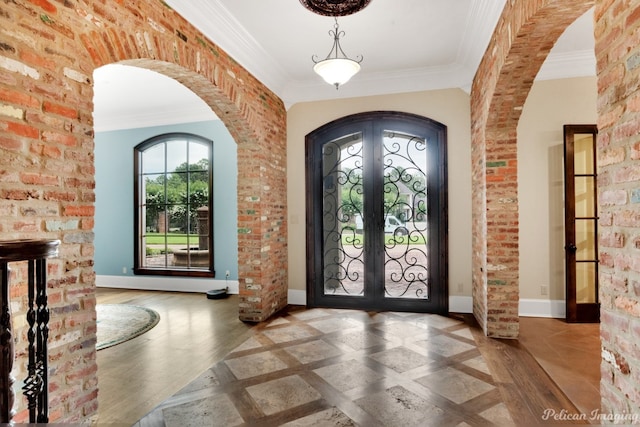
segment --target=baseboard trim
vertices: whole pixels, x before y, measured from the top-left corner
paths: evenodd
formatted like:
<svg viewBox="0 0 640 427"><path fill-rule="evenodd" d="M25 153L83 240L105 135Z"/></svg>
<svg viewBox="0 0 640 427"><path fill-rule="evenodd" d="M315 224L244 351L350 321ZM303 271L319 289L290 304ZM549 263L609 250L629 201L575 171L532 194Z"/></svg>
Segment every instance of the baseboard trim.
<svg viewBox="0 0 640 427"><path fill-rule="evenodd" d="M228 288L228 294L239 294L239 283L235 280L202 279L154 276L118 276L96 275L96 287L149 290L183 292L192 292L205 293L210 290ZM519 305L519 315L525 317L566 318L565 300L521 299ZM471 296L449 296L449 312L456 313L473 313L473 301ZM306 306L306 290L288 289L288 304Z"/></svg>
<svg viewBox="0 0 640 427"><path fill-rule="evenodd" d="M472 313L473 305L471 297L463 296L449 296L449 311L455 313ZM306 305L306 290L301 290L289 289L288 294L288 303L292 305Z"/></svg>
<svg viewBox="0 0 640 427"><path fill-rule="evenodd" d="M473 300L471 296L449 296L449 312L454 313L473 313Z"/></svg>
<svg viewBox="0 0 640 427"><path fill-rule="evenodd" d="M290 289L288 291L288 304L293 305L299 305L306 306L306 291L302 290Z"/></svg>
<svg viewBox="0 0 640 427"><path fill-rule="evenodd" d="M123 289L132 289L181 292L188 292L205 293L210 290L228 288L228 294L239 294L239 286L238 281L232 280L201 279L181 277L147 276L118 276L96 275L96 286L99 287Z"/></svg>
<svg viewBox="0 0 640 427"><path fill-rule="evenodd" d="M566 313L565 300L554 300L532 299L520 299L519 306L519 315L523 317L534 317L557 318L566 318Z"/></svg>

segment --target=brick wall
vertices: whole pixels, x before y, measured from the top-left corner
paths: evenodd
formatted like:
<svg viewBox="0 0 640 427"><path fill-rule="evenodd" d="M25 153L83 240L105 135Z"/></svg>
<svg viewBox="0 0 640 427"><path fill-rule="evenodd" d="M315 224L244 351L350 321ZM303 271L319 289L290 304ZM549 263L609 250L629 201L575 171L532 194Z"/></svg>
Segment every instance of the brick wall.
<svg viewBox="0 0 640 427"><path fill-rule="evenodd" d="M517 124L532 84L547 54L566 27L593 5L593 0L566 0L562 1L540 0L508 0L473 82L471 95L472 135L472 188L473 241L472 286L475 316L487 335L492 337L513 338L518 337L519 273L519 239L517 176Z"/></svg>
<svg viewBox="0 0 640 427"><path fill-rule="evenodd" d="M60 422L76 422L94 417L97 410L98 380L95 353L95 275L93 269L94 181L92 103L93 94L92 73L95 68L115 62L152 69L178 80L201 97L223 121L238 144L238 195L240 318L249 321L262 321L286 304L287 283L286 188L286 113L282 102L247 72L162 2L154 0L124 1L73 1L32 0L19 2L4 2L0 7L0 233L2 240L23 237L61 239L60 257L49 262L49 301L52 317L50 325L50 420ZM18 338L16 368L25 364L24 304L26 289L22 265L13 266L11 294L16 334ZM22 409L15 421L24 421L26 414Z"/></svg>
<svg viewBox="0 0 640 427"><path fill-rule="evenodd" d="M640 164L640 3L623 0L597 0L595 4L595 29L598 87L599 237L602 363L601 378L602 413L610 415L640 415ZM517 194L509 183L516 180L515 164L510 162L515 149L516 127L522 105L544 56L563 28L594 3L589 1L514 1L510 0L476 76L472 91L474 262L474 314L489 336L514 337L517 333L517 311L503 301L517 300L517 236Z"/></svg>
<svg viewBox="0 0 640 427"><path fill-rule="evenodd" d="M601 389L603 413L640 414L640 162L640 3L620 0L598 1L595 11L596 54L598 78L598 102L599 222L601 326L602 361L601 370Z"/></svg>

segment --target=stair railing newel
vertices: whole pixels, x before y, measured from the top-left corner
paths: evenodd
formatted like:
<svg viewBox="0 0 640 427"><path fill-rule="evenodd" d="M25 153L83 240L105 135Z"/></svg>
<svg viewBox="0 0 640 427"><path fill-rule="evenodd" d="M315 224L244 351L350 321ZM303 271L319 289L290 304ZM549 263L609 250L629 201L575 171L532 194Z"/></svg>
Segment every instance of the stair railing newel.
<svg viewBox="0 0 640 427"><path fill-rule="evenodd" d="M23 390L27 400L30 423L48 423L48 353L47 349L49 314L47 299L46 259L58 255L59 240L22 240L0 241L0 278L1 282L0 297L0 423L10 423L15 413L13 408L15 396L13 390L14 379L11 373L15 357L10 305L10 288L9 283L10 273L9 262L28 261L28 307L26 317L29 328L27 333L28 347L27 377L24 382Z"/></svg>

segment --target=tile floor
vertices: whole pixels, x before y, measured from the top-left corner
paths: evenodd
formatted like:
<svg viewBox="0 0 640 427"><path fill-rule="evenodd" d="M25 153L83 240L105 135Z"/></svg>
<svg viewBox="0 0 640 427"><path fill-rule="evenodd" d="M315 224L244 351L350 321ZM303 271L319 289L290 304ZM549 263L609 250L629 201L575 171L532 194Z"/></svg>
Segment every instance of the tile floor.
<svg viewBox="0 0 640 427"><path fill-rule="evenodd" d="M352 310L321 309L301 310L292 309L287 314L256 326L252 336L193 382L136 423L134 427L263 426L423 426L514 425L509 412L482 356L476 345L469 325L460 320L429 314L401 313L370 313Z"/></svg>

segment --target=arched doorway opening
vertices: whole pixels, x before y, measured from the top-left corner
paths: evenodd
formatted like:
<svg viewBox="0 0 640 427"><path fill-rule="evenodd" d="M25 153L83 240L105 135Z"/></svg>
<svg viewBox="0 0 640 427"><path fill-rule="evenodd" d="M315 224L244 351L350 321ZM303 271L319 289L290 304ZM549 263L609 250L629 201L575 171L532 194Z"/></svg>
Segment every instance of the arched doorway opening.
<svg viewBox="0 0 640 427"><path fill-rule="evenodd" d="M487 335L492 337L513 338L518 337L520 276L517 140L517 125L532 84L546 56L556 41L566 28L592 6L594 2L574 0L566 4L541 4L533 8L531 4L507 3L490 44L476 74L471 92L472 130L473 242L473 287L474 315Z"/></svg>
<svg viewBox="0 0 640 427"><path fill-rule="evenodd" d="M167 76L143 68L113 64L96 69L94 105L96 190L95 260L96 280L98 286L192 292L227 287L231 293L238 293L237 178L238 174L237 145L224 124L205 102L189 89ZM171 267L172 252L179 253L196 244L192 235L189 242L182 228L186 220L196 221L195 215L186 216L181 214L180 203L187 188L186 183L169 186L162 218L169 219L164 238L158 234L151 218L144 231L134 221L137 206L133 204L135 191L139 186L132 185L134 177L134 147L145 140L169 134L186 134L208 139L211 143L211 162L212 184L207 193L211 195L212 241L212 278L206 281L181 277L167 271L163 280L148 274L134 275L132 270L136 259L139 263L142 255L163 260ZM186 152L181 151L171 156L167 173L187 161ZM140 245L138 254L134 253L134 242L141 242L136 236L141 231L149 234L148 245ZM161 177L156 171L146 175L154 189ZM196 178L189 180L189 188L199 192ZM150 211L154 211L154 196L150 193ZM199 161L192 152L189 164ZM193 226L190 234L196 233ZM177 139L175 145L182 146Z"/></svg>

